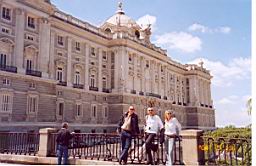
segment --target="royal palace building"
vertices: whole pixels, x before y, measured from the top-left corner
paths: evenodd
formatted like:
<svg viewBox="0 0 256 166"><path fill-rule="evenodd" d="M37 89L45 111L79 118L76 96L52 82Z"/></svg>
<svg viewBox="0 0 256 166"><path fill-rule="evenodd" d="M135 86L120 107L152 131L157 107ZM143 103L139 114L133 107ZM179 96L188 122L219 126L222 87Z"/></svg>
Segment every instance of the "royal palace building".
<svg viewBox="0 0 256 166"><path fill-rule="evenodd" d="M158 114L162 116L166 109L173 109L178 119L182 124L183 128L192 128L211 129L215 127L215 113L211 96L211 76L209 71L204 68L203 63L190 65L184 65L177 62L167 55L167 51L152 44L150 40L151 32L150 25L144 29L124 13L121 2L115 14L98 27L94 26L87 22L78 19L57 9L49 0L0 0L0 131L12 131L37 130L44 127L60 127L61 122L68 121L72 129L83 132L113 132L121 115L126 111L130 105L134 105L141 122L145 116L147 106L152 105L158 110Z"/></svg>

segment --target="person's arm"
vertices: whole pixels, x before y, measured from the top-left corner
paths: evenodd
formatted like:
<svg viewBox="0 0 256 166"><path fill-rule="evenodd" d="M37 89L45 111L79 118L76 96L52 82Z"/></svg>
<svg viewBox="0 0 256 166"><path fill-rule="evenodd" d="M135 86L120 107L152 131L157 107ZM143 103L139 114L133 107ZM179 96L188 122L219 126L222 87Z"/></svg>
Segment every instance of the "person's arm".
<svg viewBox="0 0 256 166"><path fill-rule="evenodd" d="M177 119L175 117L174 121L175 119L175 123L179 133L178 134L177 132L178 136L181 131L181 125Z"/></svg>
<svg viewBox="0 0 256 166"><path fill-rule="evenodd" d="M138 121L138 116L136 114L135 119L135 130L138 135L140 133Z"/></svg>
<svg viewBox="0 0 256 166"><path fill-rule="evenodd" d="M164 127L163 123L160 117L158 115L158 122L159 130L161 131Z"/></svg>
<svg viewBox="0 0 256 166"><path fill-rule="evenodd" d="M118 123L117 132L121 132L121 126L123 125L124 117L123 115L122 115Z"/></svg>
<svg viewBox="0 0 256 166"><path fill-rule="evenodd" d="M60 136L61 136L60 132L57 133L56 143L59 144L60 140Z"/></svg>

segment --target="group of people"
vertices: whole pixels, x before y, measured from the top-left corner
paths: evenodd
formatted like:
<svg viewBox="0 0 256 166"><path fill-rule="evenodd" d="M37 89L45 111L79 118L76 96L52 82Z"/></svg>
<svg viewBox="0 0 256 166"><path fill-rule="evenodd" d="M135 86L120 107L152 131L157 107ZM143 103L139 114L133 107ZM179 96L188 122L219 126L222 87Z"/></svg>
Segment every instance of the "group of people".
<svg viewBox="0 0 256 166"><path fill-rule="evenodd" d="M147 164L153 164L153 160L151 152L153 148L153 142L158 133L163 133L165 138L166 139L161 139L161 143L165 142L166 153L167 155L167 160L166 165L172 165L172 154L175 137L180 134L181 126L179 122L175 117L174 111L170 110L165 111L164 120L164 125L160 117L156 114L156 110L150 106L147 110L147 114L145 118L145 130L144 128L145 136L145 146L147 158ZM133 137L140 133L139 128L138 121L138 117L133 106L130 106L128 111L122 116L118 125L118 132L121 136L122 151L119 158L119 164L123 165L127 163L128 153L129 149L131 145L132 137Z"/></svg>
<svg viewBox="0 0 256 166"><path fill-rule="evenodd" d="M160 143L166 142L165 143L166 152L167 156L167 160L166 165L172 165L172 151L174 143L175 136L179 135L181 129L181 125L175 117L174 112L170 110L165 111L165 116L164 125L160 117L156 114L156 110L150 106L147 110L147 114L145 118L145 130L144 128L145 136L145 146L147 157L147 164L153 164L153 160L151 152L154 146L153 142L158 133L162 133L165 137ZM132 138L140 133L139 126L139 122L138 117L133 106L130 106L129 109L121 118L118 125L118 133L120 133L121 141L121 146L122 150L120 154L119 160L119 164L127 164L128 152L131 145ZM68 150L69 140L71 139L74 132L70 133L68 129L68 123L63 123L61 128L58 133L56 141L57 143L57 148L58 164L60 165L62 162L62 156L64 159L63 164L68 164Z"/></svg>

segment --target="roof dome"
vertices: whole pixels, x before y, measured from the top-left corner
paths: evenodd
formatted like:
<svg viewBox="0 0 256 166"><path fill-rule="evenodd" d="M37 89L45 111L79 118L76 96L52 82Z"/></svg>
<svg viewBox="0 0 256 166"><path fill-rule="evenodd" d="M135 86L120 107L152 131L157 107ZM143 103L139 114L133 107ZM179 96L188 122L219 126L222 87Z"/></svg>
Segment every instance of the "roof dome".
<svg viewBox="0 0 256 166"><path fill-rule="evenodd" d="M108 19L104 24L107 23L118 26L124 26L129 28L132 27L141 27L135 22L137 21L135 21L126 15L125 14L125 13L122 8L122 4L123 3L119 2L118 9L115 14Z"/></svg>

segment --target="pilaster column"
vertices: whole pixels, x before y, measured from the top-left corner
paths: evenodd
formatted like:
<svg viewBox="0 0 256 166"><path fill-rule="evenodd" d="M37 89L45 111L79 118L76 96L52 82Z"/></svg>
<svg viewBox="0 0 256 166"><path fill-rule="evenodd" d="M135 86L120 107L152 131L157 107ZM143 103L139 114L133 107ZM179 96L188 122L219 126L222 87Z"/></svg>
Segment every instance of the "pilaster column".
<svg viewBox="0 0 256 166"><path fill-rule="evenodd" d="M137 75L138 71L137 73L138 63L139 58L138 60L139 57L136 55L134 55L134 78L133 85L133 89L136 90L136 93L139 93L137 92L139 90L138 86L136 86L138 82L136 81L138 80Z"/></svg>
<svg viewBox="0 0 256 166"><path fill-rule="evenodd" d="M169 78L169 74L167 70L167 66L165 66L164 71L165 69L164 73L165 71L165 83L164 92L164 96L167 96L168 89L170 89L168 87L169 83L168 85Z"/></svg>
<svg viewBox="0 0 256 166"><path fill-rule="evenodd" d="M159 76L158 83L158 90L157 90L159 95L161 95L162 97L161 90L162 87L160 86L162 86L161 81L162 74L161 69L161 64L159 64L158 67L158 78Z"/></svg>
<svg viewBox="0 0 256 166"><path fill-rule="evenodd" d="M98 55L99 60L98 75L98 84L99 92L102 92L102 49L100 48L98 48L98 53L99 57Z"/></svg>
<svg viewBox="0 0 256 166"><path fill-rule="evenodd" d="M145 93L146 93L145 84L145 61L144 56L141 60L141 91Z"/></svg>
<svg viewBox="0 0 256 166"><path fill-rule="evenodd" d="M67 66L67 86L71 87L73 82L72 81L72 41L71 37L68 37L68 51Z"/></svg>
<svg viewBox="0 0 256 166"><path fill-rule="evenodd" d="M49 44L51 39L50 34L50 25L49 21L45 18L42 18L40 21L39 32L40 40L39 57L39 71L41 71L43 77L48 78L49 76L49 72L48 70L49 66L48 66L50 58L50 44Z"/></svg>
<svg viewBox="0 0 256 166"><path fill-rule="evenodd" d="M84 79L85 77L84 85L85 83L84 88L85 90L89 90L89 64L90 50L90 46L91 45L87 44L85 46L85 70L84 74L85 72L85 76Z"/></svg>
<svg viewBox="0 0 256 166"><path fill-rule="evenodd" d="M152 93L154 93L154 89L155 75L155 71L154 67L155 67L152 60L151 62L150 60L150 71L152 72L149 72L153 74L152 75L150 78L150 88L151 86L150 91Z"/></svg>
<svg viewBox="0 0 256 166"><path fill-rule="evenodd" d="M24 11L21 9L16 9L16 18L15 35L15 42L14 57L15 61L14 66L15 64L18 69L18 73L25 73L25 70L23 65L24 53L24 32L25 20Z"/></svg>
<svg viewBox="0 0 256 166"><path fill-rule="evenodd" d="M49 70L48 68L49 72L48 70L49 74L49 78L51 79L55 79L55 69L54 58L55 54L54 56L55 52L54 53L55 42L55 37L56 33L55 31L51 31L50 36L50 42L49 46L50 44L50 48L49 63Z"/></svg>
<svg viewBox="0 0 256 166"><path fill-rule="evenodd" d="M119 82L121 78L120 75L122 74L120 74L121 72L120 67L122 65L119 65L119 61L120 57L118 55L119 52L115 50L114 53L114 58L115 56L114 61L114 91L116 91L116 93L119 89Z"/></svg>

